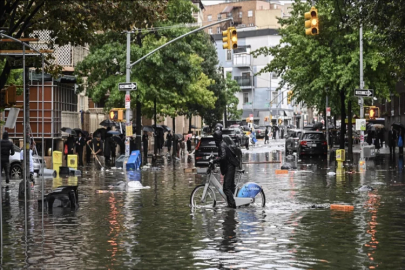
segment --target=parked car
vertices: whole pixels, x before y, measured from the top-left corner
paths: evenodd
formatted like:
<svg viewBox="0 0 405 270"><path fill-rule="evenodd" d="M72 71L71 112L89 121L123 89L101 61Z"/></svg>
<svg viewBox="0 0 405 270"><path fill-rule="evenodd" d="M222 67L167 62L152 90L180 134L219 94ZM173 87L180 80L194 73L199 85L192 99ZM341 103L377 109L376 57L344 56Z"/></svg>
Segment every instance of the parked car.
<svg viewBox="0 0 405 270"><path fill-rule="evenodd" d="M317 131L312 131L304 130L301 134L299 141L298 151L299 157L301 157L305 155L327 155L327 142L325 136L323 132Z"/></svg>
<svg viewBox="0 0 405 270"><path fill-rule="evenodd" d="M267 128L263 126L259 126L255 125L254 127L256 134L256 138L264 138L265 134L265 130Z"/></svg>
<svg viewBox="0 0 405 270"><path fill-rule="evenodd" d="M198 167L204 167L208 166L209 161L208 158L211 154L212 152L215 157L219 156L218 155L218 149L215 144L215 142L213 136L204 136L206 137L202 137L197 146L195 150L195 166ZM242 163L242 152L240 149L228 135L223 135L223 140L232 148L239 158L239 159ZM240 168L241 166L242 164L240 164Z"/></svg>
<svg viewBox="0 0 405 270"><path fill-rule="evenodd" d="M244 146L248 142L248 138L240 128L226 128L222 130L222 134L224 135L228 135L235 143L236 145L240 146Z"/></svg>
<svg viewBox="0 0 405 270"><path fill-rule="evenodd" d="M300 136L303 131L300 129L288 129L285 138L285 152L286 154L292 152L297 152L299 145L299 140Z"/></svg>
<svg viewBox="0 0 405 270"><path fill-rule="evenodd" d="M21 179L23 174L23 165L20 159L20 155L21 149L15 145L14 146L15 155L10 156L9 160L10 164L10 178L13 179ZM42 157L33 154L33 158L34 172L38 173L41 168L42 158Z"/></svg>

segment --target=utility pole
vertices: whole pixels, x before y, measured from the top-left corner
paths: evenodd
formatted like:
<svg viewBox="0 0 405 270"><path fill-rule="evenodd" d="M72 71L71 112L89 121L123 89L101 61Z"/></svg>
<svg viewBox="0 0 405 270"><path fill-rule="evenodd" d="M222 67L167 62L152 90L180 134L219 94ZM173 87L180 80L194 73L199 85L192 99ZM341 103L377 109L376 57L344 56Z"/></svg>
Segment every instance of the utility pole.
<svg viewBox="0 0 405 270"><path fill-rule="evenodd" d="M363 72L363 28L361 23L360 28L360 89L364 89ZM364 131L360 129L360 154L359 167L364 170L366 167L363 149L364 145ZM360 118L364 120L364 101L363 97L359 97L360 113Z"/></svg>
<svg viewBox="0 0 405 270"><path fill-rule="evenodd" d="M126 83L130 83L130 76L131 72L130 61L130 53L131 35L132 31L127 31L127 43L126 54L127 52L126 59ZM126 129L130 128L132 129L131 119L132 117L132 112L130 106L130 101L129 103L129 108L127 104L126 105L126 111L125 109L126 115ZM125 150L125 155L127 158L130 154L130 137L126 135ZM130 91L126 89L126 96L130 96ZM142 123L136 123L138 127Z"/></svg>

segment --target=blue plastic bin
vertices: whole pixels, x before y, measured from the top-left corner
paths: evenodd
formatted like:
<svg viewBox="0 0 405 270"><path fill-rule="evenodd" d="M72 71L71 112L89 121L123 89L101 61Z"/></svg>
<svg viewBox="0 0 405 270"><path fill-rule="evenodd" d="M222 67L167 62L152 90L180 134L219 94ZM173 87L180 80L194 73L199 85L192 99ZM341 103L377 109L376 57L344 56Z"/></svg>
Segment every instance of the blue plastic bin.
<svg viewBox="0 0 405 270"><path fill-rule="evenodd" d="M139 170L139 169L141 165L141 158L140 151L138 150L134 150L136 151L132 151L127 162L126 166L126 170L128 171L132 171Z"/></svg>

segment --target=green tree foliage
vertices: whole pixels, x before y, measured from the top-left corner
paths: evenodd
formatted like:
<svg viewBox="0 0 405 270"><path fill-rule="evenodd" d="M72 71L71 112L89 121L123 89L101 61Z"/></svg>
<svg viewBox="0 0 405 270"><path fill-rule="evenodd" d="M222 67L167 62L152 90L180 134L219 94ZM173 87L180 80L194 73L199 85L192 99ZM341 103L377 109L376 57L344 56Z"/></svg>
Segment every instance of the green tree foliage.
<svg viewBox="0 0 405 270"><path fill-rule="evenodd" d="M357 24L361 21L370 28L372 28L375 34L372 41L378 45L385 56L389 57L389 61L395 65L397 78L404 80L405 78L405 22L404 18L405 10L405 0L385 1L387 0L364 0L360 1L354 1L354 9L355 13L351 20L351 24Z"/></svg>
<svg viewBox="0 0 405 270"><path fill-rule="evenodd" d="M166 20L165 10L167 6L167 0L130 1L122 0L100 0L96 1L78 0L63 1L33 0L22 1L16 0L4 0L0 2L0 26L7 29L6 34L18 38L23 36L27 37L31 33L36 30L50 30L54 40L49 40L48 46L52 48L53 44L64 45L70 43L74 45L82 45L93 42L97 32L111 30L118 31L127 30L133 27L144 27L158 21ZM0 77L0 87L4 86L10 74L12 68L16 68L13 64L13 59L7 58ZM9 44L2 49L9 48L22 48L17 44Z"/></svg>
<svg viewBox="0 0 405 270"><path fill-rule="evenodd" d="M226 78L226 85L225 92L227 104L226 107L227 116L228 120L239 120L241 117L243 110L239 109L237 109L238 103L239 105L239 100L236 96L236 93L241 91L239 84L234 80L233 81L232 76L229 72Z"/></svg>
<svg viewBox="0 0 405 270"><path fill-rule="evenodd" d="M291 17L278 19L282 27L279 31L281 38L280 44L274 47L264 47L252 53L254 57L261 55L273 57L272 61L259 73L274 72L282 78L279 89L288 84L293 92L293 98L298 102L303 102L309 107L313 107L324 111L326 90L328 90L332 112L340 112L342 119L346 119L346 103L348 99L353 97L354 90L359 87L359 28L355 25L350 25L348 20L353 12L352 2L340 0L335 1L329 0L318 1L316 6L319 12L320 24L320 34L315 36L306 36L304 30L304 13L309 11L310 5L297 0L292 4ZM376 95L383 98L388 97L394 82L392 73L393 69L380 49L370 40L374 33L366 28L364 32L364 78L365 88L375 89ZM341 136L344 136L345 130L342 125Z"/></svg>
<svg viewBox="0 0 405 270"><path fill-rule="evenodd" d="M211 87L215 82L215 66L217 62L215 50L208 37L205 33L201 32L187 37L172 44L155 53L133 67L131 71L131 81L138 82L138 91L131 93L133 102L137 98L142 104L142 113L150 117L153 115L154 100L157 100L157 113L164 116L166 115L175 116L179 114L187 114L196 112L201 108L206 110L213 109L217 98ZM76 67L76 72L86 89L88 95L96 101L102 100L106 94L110 94L105 107L123 107L124 93L118 91L117 84L125 81L126 49L125 36L111 32L107 32L99 37L90 50L90 54ZM138 33L133 35L133 41L131 45L131 63L172 39L190 31L187 27L168 27L174 23L169 21L153 31L140 29ZM167 17L177 23L181 17L185 24L194 20L190 12L194 6L189 0L171 0L167 8L168 12ZM141 42L137 39L141 36Z"/></svg>

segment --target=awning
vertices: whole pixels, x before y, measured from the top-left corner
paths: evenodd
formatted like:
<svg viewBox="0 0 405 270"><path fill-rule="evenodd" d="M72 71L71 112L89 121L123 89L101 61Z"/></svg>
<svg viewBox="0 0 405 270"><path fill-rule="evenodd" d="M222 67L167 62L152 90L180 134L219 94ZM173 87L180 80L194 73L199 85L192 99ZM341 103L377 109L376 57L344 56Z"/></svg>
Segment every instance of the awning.
<svg viewBox="0 0 405 270"><path fill-rule="evenodd" d="M295 114L291 111L285 111L286 115L286 116L291 117L295 116L293 115Z"/></svg>
<svg viewBox="0 0 405 270"><path fill-rule="evenodd" d="M227 14L231 12L234 8L241 8L241 6L226 6L222 12L219 14Z"/></svg>

